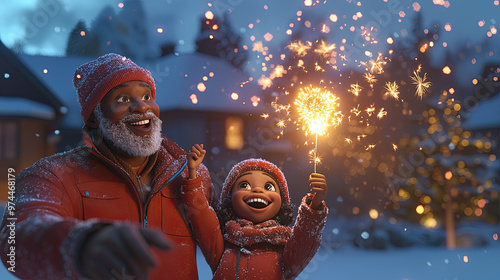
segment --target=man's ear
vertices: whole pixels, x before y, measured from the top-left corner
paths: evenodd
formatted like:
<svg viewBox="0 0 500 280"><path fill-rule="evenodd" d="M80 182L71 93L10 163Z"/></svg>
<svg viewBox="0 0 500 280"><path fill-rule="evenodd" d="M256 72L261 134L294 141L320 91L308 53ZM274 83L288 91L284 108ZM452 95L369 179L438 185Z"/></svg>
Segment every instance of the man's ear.
<svg viewBox="0 0 500 280"><path fill-rule="evenodd" d="M88 119L86 123L87 126L94 129L98 128L98 123L97 119L94 114L93 111L92 113Z"/></svg>

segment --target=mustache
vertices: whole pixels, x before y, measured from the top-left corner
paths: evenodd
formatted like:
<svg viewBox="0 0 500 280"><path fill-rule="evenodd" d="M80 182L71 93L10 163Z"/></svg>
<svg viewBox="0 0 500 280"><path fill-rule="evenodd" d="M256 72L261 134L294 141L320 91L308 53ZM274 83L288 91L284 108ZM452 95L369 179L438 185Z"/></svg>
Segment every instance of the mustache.
<svg viewBox="0 0 500 280"><path fill-rule="evenodd" d="M145 119L150 118L154 121L157 121L159 118L152 112L147 112L145 113L135 113L129 114L120 119L121 122L132 122L139 121Z"/></svg>

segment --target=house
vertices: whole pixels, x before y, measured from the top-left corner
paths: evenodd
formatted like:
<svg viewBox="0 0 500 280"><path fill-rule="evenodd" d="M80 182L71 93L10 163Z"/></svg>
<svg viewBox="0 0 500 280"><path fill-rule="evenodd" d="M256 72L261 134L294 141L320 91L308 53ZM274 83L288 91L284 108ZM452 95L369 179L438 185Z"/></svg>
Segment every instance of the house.
<svg viewBox="0 0 500 280"><path fill-rule="evenodd" d="M230 168L238 161L249 157L264 156L271 159L278 152L291 149L286 142L274 141L273 128L259 116L263 113L263 106L259 103L262 92L261 88L253 82L246 73L220 58L198 53L191 54L175 54L163 57L153 61L133 61L152 72L157 88L156 100L160 108L163 124L162 131L187 151L194 143L203 143L207 149L207 155L204 162L210 170L215 187L219 189ZM19 55L20 59L35 76L42 81L66 106L68 114L57 123L60 139L57 151L69 150L81 144L81 131L83 124L80 114L80 108L72 82L74 71L78 66L92 59L87 57L53 57L26 55Z"/></svg>
<svg viewBox="0 0 500 280"><path fill-rule="evenodd" d="M492 140L493 144L492 146L496 149L496 160L500 159L500 151L499 147L500 141L500 115L497 108L500 108L500 94L496 94L496 95L492 97L482 101L477 104L473 108L469 109L467 114L465 120L462 125L462 128L473 131L487 137Z"/></svg>
<svg viewBox="0 0 500 280"><path fill-rule="evenodd" d="M7 172L8 168L13 168L15 175L41 158L55 153L59 136L56 125L58 120L64 117L67 107L45 84L41 79L21 62L15 54L0 41L0 169ZM7 176L2 176L0 183L0 200L6 200L8 195L7 189L8 185ZM40 69L42 74L44 69Z"/></svg>

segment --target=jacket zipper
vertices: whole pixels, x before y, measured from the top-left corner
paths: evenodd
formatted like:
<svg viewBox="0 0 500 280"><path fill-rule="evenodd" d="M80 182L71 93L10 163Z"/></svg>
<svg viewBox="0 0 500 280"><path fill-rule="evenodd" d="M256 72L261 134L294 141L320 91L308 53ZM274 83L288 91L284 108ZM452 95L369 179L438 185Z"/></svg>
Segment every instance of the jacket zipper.
<svg viewBox="0 0 500 280"><path fill-rule="evenodd" d="M143 210L143 228L148 228L148 214L149 206L150 202L154 196L158 194L161 190L167 186L176 178L180 175L187 165L187 160L186 160L178 171L177 171L160 187L154 194L150 195L147 201Z"/></svg>
<svg viewBox="0 0 500 280"><path fill-rule="evenodd" d="M137 188L132 180L130 176L125 170L115 163L107 158L101 155L99 151L94 148L90 148L98 157L117 169L123 173L127 178L133 187L135 191L136 197L139 203L140 212L142 213L142 228L148 228L148 219L147 215L149 204L152 198L165 187L181 173L187 165L188 161L186 160L178 171L175 172L154 194L149 197L145 206L145 207L142 206L141 199L139 196L139 192ZM141 184L140 179L138 184Z"/></svg>

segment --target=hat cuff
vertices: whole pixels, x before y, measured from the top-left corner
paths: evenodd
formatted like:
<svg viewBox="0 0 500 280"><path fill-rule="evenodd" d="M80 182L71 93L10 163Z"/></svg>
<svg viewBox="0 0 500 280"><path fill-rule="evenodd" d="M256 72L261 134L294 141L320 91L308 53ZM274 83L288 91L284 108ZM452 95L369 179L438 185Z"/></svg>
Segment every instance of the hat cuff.
<svg viewBox="0 0 500 280"><path fill-rule="evenodd" d="M82 118L85 124L87 122L95 107L104 97L107 93L115 87L126 82L133 81L143 81L147 83L151 86L152 92L152 97L155 98L155 87L154 80L151 74L148 70L141 68L123 68L119 70L111 73L105 77L100 80L92 90L89 95L89 97L82 106L82 110L81 112Z"/></svg>

